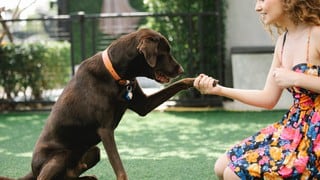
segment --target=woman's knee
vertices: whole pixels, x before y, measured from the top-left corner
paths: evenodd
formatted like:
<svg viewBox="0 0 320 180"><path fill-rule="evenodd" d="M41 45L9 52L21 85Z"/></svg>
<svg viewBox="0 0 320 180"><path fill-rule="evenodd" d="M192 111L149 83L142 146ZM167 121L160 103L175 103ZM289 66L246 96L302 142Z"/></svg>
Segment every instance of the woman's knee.
<svg viewBox="0 0 320 180"><path fill-rule="evenodd" d="M222 177L223 177L224 172L228 165L229 161L229 160L226 154L225 154L221 156L217 159L217 160L214 167L214 171L217 176L221 178Z"/></svg>
<svg viewBox="0 0 320 180"><path fill-rule="evenodd" d="M240 177L235 174L235 172L228 167L227 167L224 172L223 177L224 179L229 180L240 180Z"/></svg>

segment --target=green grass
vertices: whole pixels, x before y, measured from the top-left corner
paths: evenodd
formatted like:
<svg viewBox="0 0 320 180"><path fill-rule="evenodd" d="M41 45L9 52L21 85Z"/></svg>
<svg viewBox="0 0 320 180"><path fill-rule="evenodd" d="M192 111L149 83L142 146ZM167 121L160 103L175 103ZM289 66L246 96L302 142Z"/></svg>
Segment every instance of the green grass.
<svg viewBox="0 0 320 180"><path fill-rule="evenodd" d="M129 110L122 119L119 126L116 130L116 141L118 145L119 152L130 179L135 180L209 180L216 179L213 170L214 163L219 155L225 152L228 147L250 135L266 125L281 119L283 111L243 112L215 111L191 112L159 112L155 111L142 118ZM16 178L24 175L30 171L30 166L32 150L42 128L44 122L48 116L48 112L24 112L22 113L14 113L0 114L0 175ZM85 174L95 174L99 179L115 179L112 169L106 157L104 149L102 152L102 160L93 168Z"/></svg>

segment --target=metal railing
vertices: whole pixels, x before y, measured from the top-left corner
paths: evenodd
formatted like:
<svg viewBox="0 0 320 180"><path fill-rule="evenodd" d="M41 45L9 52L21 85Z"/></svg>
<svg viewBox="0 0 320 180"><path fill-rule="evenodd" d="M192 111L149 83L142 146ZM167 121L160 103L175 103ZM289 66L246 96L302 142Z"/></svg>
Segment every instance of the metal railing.
<svg viewBox="0 0 320 180"><path fill-rule="evenodd" d="M170 37L170 33L166 34L173 47L179 44L185 44L187 48L173 52L177 59L182 59L187 63L189 74L196 74L201 72L210 73L214 72L214 76L218 78L222 83L224 74L223 51L223 33L221 27L223 26L221 21L215 21L214 27L217 28L215 32L216 37L214 41L209 43L214 44L212 54L208 54L208 50L205 50L208 44L206 37L208 30L203 22L203 18L212 17L219 19L220 14L216 12L192 13L150 13L146 12L124 13L85 14L83 11L68 15L60 15L47 17L22 19L12 19L0 20L0 22L8 24L12 33L17 40L17 43L23 43L31 41L66 41L70 42L70 68L71 74L74 74L76 65L85 59L102 50L108 46L112 41L122 35L122 33L106 34L99 29L99 25L102 20L106 20L138 18L140 23L133 28L137 29L141 26L148 27L145 23L148 18L154 18L156 22L164 21L167 22L180 20L188 25L182 30L181 37ZM34 28L28 29L19 28L18 23L23 23ZM30 34L39 36L45 33L45 37L32 39ZM211 56L214 56L216 63L210 67ZM198 72L194 72L196 68L191 67L198 66ZM181 27L172 27L178 31ZM197 23L194 23L194 18L198 19ZM201 102L205 101L202 97ZM179 39L178 43L175 39ZM197 52L195 54L195 48Z"/></svg>

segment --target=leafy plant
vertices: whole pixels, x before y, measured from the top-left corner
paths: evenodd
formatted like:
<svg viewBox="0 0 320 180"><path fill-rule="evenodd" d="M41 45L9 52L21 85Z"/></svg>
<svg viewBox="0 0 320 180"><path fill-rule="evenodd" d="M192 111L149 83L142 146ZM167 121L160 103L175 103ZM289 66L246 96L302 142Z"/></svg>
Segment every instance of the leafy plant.
<svg viewBox="0 0 320 180"><path fill-rule="evenodd" d="M223 22L226 3L223 1L191 0L186 1L184 0L169 1L165 0L146 0L145 3L149 12L162 13L174 13L164 16L148 17L147 22L145 26L150 27L163 33L171 41L173 54L185 69L185 76L193 77L201 73L205 73L214 77L216 77L222 81L222 75L220 67L223 59L224 35L224 26ZM196 98L201 97L199 93L193 90L192 90L180 96L180 98Z"/></svg>
<svg viewBox="0 0 320 180"><path fill-rule="evenodd" d="M43 98L41 97L43 90L47 89L56 88L66 83L71 71L70 64L70 45L67 43L58 43L50 42L50 44L42 43L23 44L19 45L13 44L0 45L0 86L4 88L5 96L1 98L12 101L20 91L26 93L27 88L32 88L32 99L39 100Z"/></svg>

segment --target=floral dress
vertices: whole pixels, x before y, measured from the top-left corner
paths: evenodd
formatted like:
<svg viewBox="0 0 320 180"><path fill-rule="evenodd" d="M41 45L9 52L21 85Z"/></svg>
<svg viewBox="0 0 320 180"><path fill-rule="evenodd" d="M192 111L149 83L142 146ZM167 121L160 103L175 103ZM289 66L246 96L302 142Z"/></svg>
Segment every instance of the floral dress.
<svg viewBox="0 0 320 180"><path fill-rule="evenodd" d="M313 180L320 179L320 94L298 87L288 89L292 94L294 101L290 109L284 115L281 120L261 130L252 136L242 141L227 152L230 162L229 167L243 180L253 180L257 179L274 180L288 179L297 180ZM320 77L320 66L315 66L303 63L296 65L293 69L294 71Z"/></svg>

